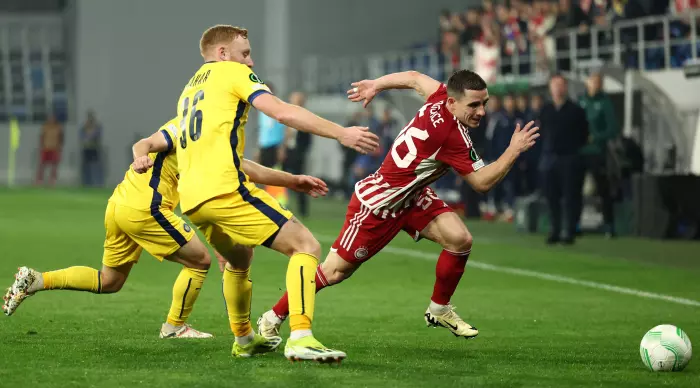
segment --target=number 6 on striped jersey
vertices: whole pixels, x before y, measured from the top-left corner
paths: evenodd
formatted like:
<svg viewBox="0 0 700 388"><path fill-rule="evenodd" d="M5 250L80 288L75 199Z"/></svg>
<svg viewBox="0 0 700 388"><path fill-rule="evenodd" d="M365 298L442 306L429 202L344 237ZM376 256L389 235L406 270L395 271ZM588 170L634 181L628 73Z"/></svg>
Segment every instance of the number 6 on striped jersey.
<svg viewBox="0 0 700 388"><path fill-rule="evenodd" d="M409 126L413 123L413 119L406 128L399 135L394 142L391 153L396 166L400 168L406 168L410 166L413 161L417 158L417 149L413 139L417 139L423 141L429 137L428 131ZM397 149L402 143L405 143L409 151L402 157L399 156Z"/></svg>

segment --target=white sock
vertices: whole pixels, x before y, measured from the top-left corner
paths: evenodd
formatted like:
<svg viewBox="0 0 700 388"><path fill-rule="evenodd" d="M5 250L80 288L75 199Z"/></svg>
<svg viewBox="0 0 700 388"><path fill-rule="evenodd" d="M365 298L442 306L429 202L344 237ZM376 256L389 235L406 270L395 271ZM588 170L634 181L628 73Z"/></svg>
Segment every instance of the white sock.
<svg viewBox="0 0 700 388"><path fill-rule="evenodd" d="M429 307L429 309L432 314L441 315L445 314L449 309L448 305L443 305L435 303L436 302L431 301Z"/></svg>
<svg viewBox="0 0 700 388"><path fill-rule="evenodd" d="M253 341L254 337L254 333L252 330L248 335L240 337L236 336L235 338L235 342L242 346L244 346L248 344Z"/></svg>
<svg viewBox="0 0 700 388"><path fill-rule="evenodd" d="M296 330L291 332L290 335L290 339L295 340L297 340L307 336L311 336L313 332L309 329L305 329L307 330Z"/></svg>
<svg viewBox="0 0 700 388"><path fill-rule="evenodd" d="M278 316L273 310L270 310L264 314L265 319L272 323L276 325L281 325L284 320L284 318Z"/></svg>

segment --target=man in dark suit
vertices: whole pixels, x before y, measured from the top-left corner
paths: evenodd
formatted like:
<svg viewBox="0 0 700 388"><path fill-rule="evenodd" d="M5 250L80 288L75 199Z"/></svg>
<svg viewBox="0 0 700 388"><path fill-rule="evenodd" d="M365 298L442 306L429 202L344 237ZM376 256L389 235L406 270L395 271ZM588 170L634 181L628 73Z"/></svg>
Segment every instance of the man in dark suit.
<svg viewBox="0 0 700 388"><path fill-rule="evenodd" d="M581 155L581 150L587 143L589 134L585 111L579 106L568 98L568 87L566 79L559 74L550 79L549 85L552 101L543 107L540 118L541 122L542 152L540 163L540 168L544 175L545 193L549 209L551 221L551 228L547 243L552 244L560 242L567 244L574 244L576 224L579 218L576 213L581 210L583 175L584 167ZM562 229L563 213L566 215L563 236ZM562 198L564 206L564 212L562 210Z"/></svg>

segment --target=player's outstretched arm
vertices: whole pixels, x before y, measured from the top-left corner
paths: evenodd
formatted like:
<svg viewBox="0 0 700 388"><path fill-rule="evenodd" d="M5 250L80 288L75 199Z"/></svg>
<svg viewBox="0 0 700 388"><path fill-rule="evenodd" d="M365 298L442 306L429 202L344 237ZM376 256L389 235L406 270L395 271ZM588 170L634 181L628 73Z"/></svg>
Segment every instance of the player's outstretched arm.
<svg viewBox="0 0 700 388"><path fill-rule="evenodd" d="M464 178L471 187L478 192L484 193L490 190L506 176L516 161L519 155L526 151L534 145L536 140L540 135L538 132L539 127L534 127L534 121L530 121L525 127L521 129L519 124L517 125L509 146L501 156L494 162L472 173L466 175Z"/></svg>
<svg viewBox="0 0 700 388"><path fill-rule="evenodd" d="M412 89L416 91L426 100L432 94L440 87L441 83L426 75L416 71L405 71L407 72L392 73L373 80L364 80L356 82L352 84L353 88L347 91L348 97L351 101L356 102L362 101L365 108L380 91L391 89Z"/></svg>
<svg viewBox="0 0 700 388"><path fill-rule="evenodd" d="M252 182L264 185L284 187L307 194L315 198L327 195L328 189L327 185L322 179L304 175L295 175L282 171L271 169L246 159L243 159L241 166L242 170L249 176Z"/></svg>
<svg viewBox="0 0 700 388"><path fill-rule="evenodd" d="M140 173L144 173L153 166L153 162L148 155L153 152L165 152L172 149L172 143L168 142L165 135L161 130L148 137L140 140L132 146L132 152L134 160L132 166L135 172Z"/></svg>
<svg viewBox="0 0 700 388"><path fill-rule="evenodd" d="M252 103L254 107L283 124L301 131L328 138L334 139L338 141L343 145L364 154L374 151L379 146L378 141L378 137L370 132L367 127L349 127L345 128L335 123L320 117L302 107L284 102L275 96L269 93L264 93L254 99Z"/></svg>

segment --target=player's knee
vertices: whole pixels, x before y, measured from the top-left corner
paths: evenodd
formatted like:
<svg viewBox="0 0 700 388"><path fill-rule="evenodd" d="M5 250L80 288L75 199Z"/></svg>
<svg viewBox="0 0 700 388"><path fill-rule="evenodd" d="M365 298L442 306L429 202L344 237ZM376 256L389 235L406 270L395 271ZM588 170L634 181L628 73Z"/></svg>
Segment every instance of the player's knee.
<svg viewBox="0 0 700 388"><path fill-rule="evenodd" d="M190 267L195 269L206 270L210 269L211 263L211 257L208 251L204 248L197 252L194 256Z"/></svg>
<svg viewBox="0 0 700 388"><path fill-rule="evenodd" d="M455 231L451 233L447 236L444 247L447 250L454 252L465 252L471 250L472 246L472 235L466 230L459 231Z"/></svg>
<svg viewBox="0 0 700 388"><path fill-rule="evenodd" d="M319 241L314 237L312 237L310 241L306 244L308 244L309 253L313 254L316 258L320 257L321 253L321 245Z"/></svg>
<svg viewBox="0 0 700 388"><path fill-rule="evenodd" d="M307 229L305 235L304 233L304 238L299 239L298 243L297 243L293 253L307 253L312 255L318 258L321 254L321 246L319 242Z"/></svg>
<svg viewBox="0 0 700 388"><path fill-rule="evenodd" d="M126 280L127 279L115 276L111 276L108 274L102 273L101 281L101 285L100 294L108 294L115 293L121 290Z"/></svg>

